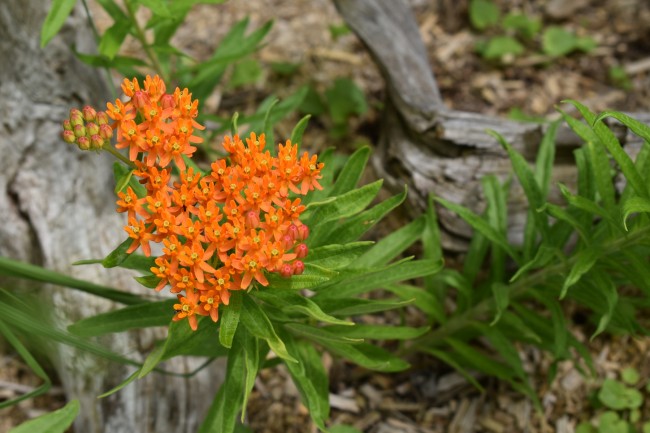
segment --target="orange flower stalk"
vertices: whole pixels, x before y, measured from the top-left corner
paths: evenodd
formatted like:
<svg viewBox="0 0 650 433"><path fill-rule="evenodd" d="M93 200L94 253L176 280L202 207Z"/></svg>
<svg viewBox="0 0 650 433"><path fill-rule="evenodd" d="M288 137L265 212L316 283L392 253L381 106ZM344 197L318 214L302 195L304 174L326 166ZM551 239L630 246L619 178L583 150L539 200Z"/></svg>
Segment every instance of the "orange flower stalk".
<svg viewBox="0 0 650 433"><path fill-rule="evenodd" d="M141 86L137 79L123 81L122 88L129 100L107 104L107 111L98 113L88 107L84 111L74 110L64 125L64 139L82 146L92 142L96 134L88 135L88 128L95 132L98 127L88 124L89 120L102 119L98 124L108 127L106 118L112 119L110 126L116 133L118 149L128 149L128 159L136 168L133 173L144 187L146 195L139 198L131 187L118 194L117 211L127 213L129 224L124 228L133 240L128 250L129 254L141 247L145 256L151 256L151 243L163 243L162 254L157 258L150 272L161 280L155 290L169 286L172 293L177 294L179 302L174 305L174 321L187 319L192 329L198 329L197 316L207 316L217 322L219 304L228 305L231 290L248 290L255 284L268 286L267 273L277 273L284 277L302 273L305 267L301 259L309 253L304 241L310 231L299 219L305 208L298 196L323 187L318 183L323 164L306 152L298 157L298 146L289 141L280 145L277 158L265 149L265 136L252 133L242 141L238 135L223 138L223 146L230 157L211 163L211 171L204 175L187 166L184 157L191 157L202 139L193 133L205 128L194 120L198 114L198 103L187 89L166 93L166 86L158 76L147 77ZM170 176L172 162L179 168L180 176L175 181Z"/></svg>

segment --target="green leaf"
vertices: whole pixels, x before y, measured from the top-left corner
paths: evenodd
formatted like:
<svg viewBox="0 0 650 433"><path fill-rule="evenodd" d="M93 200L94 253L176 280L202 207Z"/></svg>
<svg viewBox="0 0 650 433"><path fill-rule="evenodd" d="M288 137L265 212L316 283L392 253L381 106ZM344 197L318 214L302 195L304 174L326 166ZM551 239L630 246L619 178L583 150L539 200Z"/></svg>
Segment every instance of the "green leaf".
<svg viewBox="0 0 650 433"><path fill-rule="evenodd" d="M609 276L609 275L599 270L595 270L593 278L593 282L598 289L597 293L604 298L606 309L601 316L597 328L590 338L591 341L606 329L612 318L618 302L618 292L616 286Z"/></svg>
<svg viewBox="0 0 650 433"><path fill-rule="evenodd" d="M626 386L618 381L611 379L605 379L601 388L598 393L598 400L612 410L636 409L640 407L643 402L643 396L638 390Z"/></svg>
<svg viewBox="0 0 650 433"><path fill-rule="evenodd" d="M636 385L639 381L641 377L638 371L638 370L633 367L625 367L621 372L621 377L623 381L629 385Z"/></svg>
<svg viewBox="0 0 650 433"><path fill-rule="evenodd" d="M41 30L41 36L40 45L43 49L49 42L59 31L72 11L77 0L53 0L46 17Z"/></svg>
<svg viewBox="0 0 650 433"><path fill-rule="evenodd" d="M308 114L301 118L292 131L290 139L291 143L299 145L302 143L302 137L311 117L312 116Z"/></svg>
<svg viewBox="0 0 650 433"><path fill-rule="evenodd" d="M496 36L491 38L490 38L485 46L481 51L482 56L487 59L499 59L507 55L511 55L516 56L524 53L525 49L523 45L516 39L510 36Z"/></svg>
<svg viewBox="0 0 650 433"><path fill-rule="evenodd" d="M239 323L242 303L242 293L239 291L233 291L230 296L229 305L223 309L220 320L219 336L219 340L222 345L227 348L231 348L233 339Z"/></svg>
<svg viewBox="0 0 650 433"><path fill-rule="evenodd" d="M630 433L631 429L627 422L619 417L618 413L611 411L607 411L602 413L599 418L598 433Z"/></svg>
<svg viewBox="0 0 650 433"><path fill-rule="evenodd" d="M503 248L511 258L518 262L519 260L517 252L511 247L504 235L489 225L489 223L463 206L453 203L436 196L435 200L450 210L456 213L473 228L492 242Z"/></svg>
<svg viewBox="0 0 650 433"><path fill-rule="evenodd" d="M120 192L125 191L132 177L134 170L129 170L118 178L116 178L116 185L114 190L116 194Z"/></svg>
<svg viewBox="0 0 650 433"><path fill-rule="evenodd" d="M316 265L328 269L341 269L346 267L354 261L357 266L359 262L358 258L368 251L373 246L374 242L370 241L360 241L358 242L353 242L341 245L337 244L331 244L315 248L310 251L305 259L306 263Z"/></svg>
<svg viewBox="0 0 650 433"><path fill-rule="evenodd" d="M290 290L273 289L267 290L263 289L252 293L254 296L280 309L286 313L290 313L294 312L301 313L318 321L331 324L350 325L354 325L354 322L345 321L324 313L318 305L310 299L294 291Z"/></svg>
<svg viewBox="0 0 650 433"><path fill-rule="evenodd" d="M237 334L237 339L236 344L240 345L244 348L245 366L245 377L244 392L242 406L241 422L244 422L245 418L247 402L255 383L260 364L260 355L258 339L250 334L242 327Z"/></svg>
<svg viewBox="0 0 650 433"><path fill-rule="evenodd" d="M628 230L627 221L630 214L635 213L643 212L644 213L650 213L650 200L640 197L631 197L623 203L623 221L624 227L626 231Z"/></svg>
<svg viewBox="0 0 650 433"><path fill-rule="evenodd" d="M149 354L145 360L141 368L138 373L137 378L141 379L147 375L156 368L158 364L162 361L166 350L168 340L165 341L165 344L160 344L155 347Z"/></svg>
<svg viewBox="0 0 650 433"><path fill-rule="evenodd" d="M375 245L361 256L354 262L355 266L361 268L385 265L403 252L421 237L425 226L425 217L419 217L379 240ZM441 258L441 256L432 254L431 257L425 257L434 260ZM431 243L436 241L431 235Z"/></svg>
<svg viewBox="0 0 650 433"><path fill-rule="evenodd" d="M262 70L258 61L254 59L245 59L235 64L232 76L229 83L229 87L234 89L258 82L262 75Z"/></svg>
<svg viewBox="0 0 650 433"><path fill-rule="evenodd" d="M469 7L469 15L471 24L478 30L483 30L498 23L500 16L499 8L492 2L488 0L471 0Z"/></svg>
<svg viewBox="0 0 650 433"><path fill-rule="evenodd" d="M168 18L172 18L173 17L168 7L164 0L135 0L139 3L151 10L153 14Z"/></svg>
<svg viewBox="0 0 650 433"><path fill-rule="evenodd" d="M80 406L78 400L74 399L68 403L62 408L57 410L40 416L36 418L23 423L9 431L9 433L32 433L36 432L43 433L64 433L70 427L77 416Z"/></svg>
<svg viewBox="0 0 650 433"><path fill-rule="evenodd" d="M579 48L577 38L575 34L563 28L555 26L550 26L545 29L542 36L542 48L545 54L555 57L563 56Z"/></svg>
<svg viewBox="0 0 650 433"><path fill-rule="evenodd" d="M498 323L509 304L509 286L498 282L496 282L491 285L491 288L495 304L496 309L496 313L494 318L490 325L493 326Z"/></svg>
<svg viewBox="0 0 650 433"><path fill-rule="evenodd" d="M504 19L502 25L504 29L510 29L518 32L527 39L531 39L538 34L541 29L542 23L540 19L523 14L513 13L509 13Z"/></svg>
<svg viewBox="0 0 650 433"><path fill-rule="evenodd" d="M560 299L563 299L566 295L569 288L579 281L582 276L590 271L600 257L600 250L595 247L588 247L576 254L576 260L569 274L565 280L561 290Z"/></svg>
<svg viewBox="0 0 650 433"><path fill-rule="evenodd" d="M244 346L235 344L228 357L228 363L224 381L214 399L197 433L234 433L237 415L242 408L245 382L245 375L241 373L246 369Z"/></svg>
<svg viewBox="0 0 650 433"><path fill-rule="evenodd" d="M98 50L100 54L105 56L109 59L113 59L118 52L127 35L128 35L132 25L130 19L125 21L117 21L109 28L103 34L99 43Z"/></svg>
<svg viewBox="0 0 650 433"><path fill-rule="evenodd" d="M241 322L248 330L252 334L256 337L266 340L270 348L278 356L286 361L297 362L297 360L289 354L284 344L275 331L268 317L256 302L249 296L243 296L243 306L241 314Z"/></svg>
<svg viewBox="0 0 650 433"><path fill-rule="evenodd" d="M337 196L350 191L357 185L363 174L370 154L370 148L367 146L363 146L357 150L349 157L340 173L337 177L334 186L330 192L330 196Z"/></svg>
<svg viewBox="0 0 650 433"><path fill-rule="evenodd" d="M270 286L277 289L288 289L292 290L313 289L330 280L338 274L336 271L329 270L316 265L305 263L305 272L301 275L294 275L289 278L280 277L277 273L272 273L267 276Z"/></svg>
<svg viewBox="0 0 650 433"><path fill-rule="evenodd" d="M0 256L0 275L10 276L72 288L124 304L130 305L145 302L143 299L135 295L92 283L74 278L52 271L37 266Z"/></svg>
<svg viewBox="0 0 650 433"><path fill-rule="evenodd" d="M488 221L492 227L499 231L502 235L507 237L508 217L506 192L494 175L488 175L481 179L487 204L487 208L485 212ZM503 281L505 277L505 268L506 264L505 255L503 251L498 244L493 244L492 248L490 272L492 281Z"/></svg>
<svg viewBox="0 0 650 433"><path fill-rule="evenodd" d="M401 308L414 303L414 298L403 300L397 299L379 300L375 300L352 298L334 298L332 299L323 299L318 302L322 310L328 314L346 317L351 316L356 316L386 311ZM390 284L387 288L392 288Z"/></svg>
<svg viewBox="0 0 650 433"><path fill-rule="evenodd" d="M331 283L320 286L317 290L316 298L348 297L364 293L373 289L383 287L401 281L433 274L441 270L443 266L442 261L420 260L403 261L376 269L364 270L355 270L355 275L344 275L338 278Z"/></svg>
<svg viewBox="0 0 650 433"><path fill-rule="evenodd" d="M329 342L351 344L359 344L363 342L363 338L355 338L337 334L330 332L328 327L319 327L298 323L285 323L284 328L290 331L294 334L314 341L319 343Z"/></svg>
<svg viewBox="0 0 650 433"><path fill-rule="evenodd" d="M442 303L432 294L420 287L404 284L393 284L385 287L386 290L398 296L403 300L412 301L414 306L424 312L437 322L442 323L446 322L445 312Z"/></svg>
<svg viewBox="0 0 650 433"><path fill-rule="evenodd" d="M8 342L22 359L32 372L36 376L43 380L43 384L16 397L0 402L0 410L11 406L23 401L46 393L51 387L51 380L37 361L21 341L4 322L0 320L0 334L6 342Z"/></svg>
<svg viewBox="0 0 650 433"><path fill-rule="evenodd" d="M318 226L326 222L349 217L358 213L365 209L373 200L381 188L383 181L379 180L372 183L325 201L323 202L313 202L308 205L305 218L308 222L308 226Z"/></svg>
<svg viewBox="0 0 650 433"><path fill-rule="evenodd" d="M406 326L384 325L373 325L357 324L353 326L329 326L324 328L329 332L349 338L355 338L375 340L407 340L414 339L423 335L429 331L430 327L427 326L416 328Z"/></svg>
<svg viewBox="0 0 650 433"><path fill-rule="evenodd" d="M364 368L375 371L388 372L395 372L405 370L409 368L409 364L405 361L378 347L365 343L361 343L352 345L348 342L344 342L328 340L318 340L327 350L352 362Z"/></svg>
<svg viewBox="0 0 650 433"><path fill-rule="evenodd" d="M650 143L650 126L647 125L623 113L618 112L614 111L605 111L600 113L596 119L595 122L601 121L608 117L612 117L622 123L629 128L632 132L646 141Z"/></svg>
<svg viewBox="0 0 650 433"><path fill-rule="evenodd" d="M542 200L546 200L547 199L551 183L555 154L555 139L557 134L557 130L559 126L559 121L555 121L550 124L543 137L537 154L535 170L535 178L540 189Z"/></svg>
<svg viewBox="0 0 650 433"><path fill-rule="evenodd" d="M231 136L239 135L238 134L238 123L239 113L235 112L232 117L231 120Z"/></svg>
<svg viewBox="0 0 650 433"><path fill-rule="evenodd" d="M122 332L132 329L137 329L156 326L165 326L169 324L173 315L173 306L176 300L166 300L168 301L150 302L128 306L120 309L92 316L78 321L68 327L68 331L79 336L88 337L101 335L109 333Z"/></svg>
<svg viewBox="0 0 650 433"><path fill-rule="evenodd" d="M118 266L128 258L129 254L127 251L134 240L129 237L119 245L119 246L106 256L106 258L102 260L102 265L106 268L110 268Z"/></svg>
<svg viewBox="0 0 650 433"><path fill-rule="evenodd" d="M223 356L229 353L228 349L221 345L219 339L217 326L208 316L202 316L198 318L198 329L194 332L187 321L183 320L171 323L169 327L168 337L165 346L166 346L163 361L179 355L202 356L212 358Z"/></svg>
<svg viewBox="0 0 650 433"><path fill-rule="evenodd" d="M332 86L325 91L325 96L329 110L329 113L335 125L343 125L351 115L360 115L365 114L368 110L367 102L362 90L351 80L347 78L336 78Z"/></svg>
<svg viewBox="0 0 650 433"><path fill-rule="evenodd" d="M282 333L282 338L291 352L298 359L299 363L285 363L294 382L300 393L302 401L309 411L311 417L314 422L321 430L326 431L325 422L328 418L330 409L329 402L328 376L323 365L319 354L311 343L304 341L295 340L289 333Z"/></svg>

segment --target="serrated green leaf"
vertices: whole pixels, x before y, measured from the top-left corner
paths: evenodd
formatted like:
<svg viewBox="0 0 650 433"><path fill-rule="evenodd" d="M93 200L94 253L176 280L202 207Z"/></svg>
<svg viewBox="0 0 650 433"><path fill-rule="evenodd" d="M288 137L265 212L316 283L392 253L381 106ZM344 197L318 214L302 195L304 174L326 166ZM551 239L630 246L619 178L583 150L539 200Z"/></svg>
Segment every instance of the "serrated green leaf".
<svg viewBox="0 0 650 433"><path fill-rule="evenodd" d="M173 306L176 300L166 300L168 301L150 302L128 306L124 308L92 316L78 321L68 327L68 331L79 336L88 337L101 335L109 333L122 332L132 329L137 329L156 326L165 326L169 324L173 315Z"/></svg>
<svg viewBox="0 0 650 433"><path fill-rule="evenodd" d="M53 0L48 13L42 26L40 44L41 48L44 48L59 31L72 11L77 0Z"/></svg>
<svg viewBox="0 0 650 433"><path fill-rule="evenodd" d="M277 335L268 317L258 304L248 296L244 296L241 315L241 322L247 328L250 333L256 337L266 340L273 352L278 356L286 361L293 362L298 361L290 355L281 339Z"/></svg>
<svg viewBox="0 0 650 433"><path fill-rule="evenodd" d="M34 419L25 422L18 426L11 429L8 433L32 433L36 432L43 433L64 433L71 426L78 414L80 406L78 400L73 399L62 408L57 410L40 416Z"/></svg>
<svg viewBox="0 0 650 433"><path fill-rule="evenodd" d="M220 320L219 336L219 340L222 345L227 348L231 348L233 339L239 323L242 303L242 293L238 291L231 292L228 306L223 308Z"/></svg>

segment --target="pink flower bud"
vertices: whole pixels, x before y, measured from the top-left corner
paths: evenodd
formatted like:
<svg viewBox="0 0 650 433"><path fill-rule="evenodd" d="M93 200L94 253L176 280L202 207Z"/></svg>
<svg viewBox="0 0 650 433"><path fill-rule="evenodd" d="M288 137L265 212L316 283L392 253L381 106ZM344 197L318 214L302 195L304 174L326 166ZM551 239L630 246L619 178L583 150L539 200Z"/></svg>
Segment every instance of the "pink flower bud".
<svg viewBox="0 0 650 433"><path fill-rule="evenodd" d="M287 229L287 233L291 238L292 240L296 240L298 237L298 228L295 224L291 223Z"/></svg>
<svg viewBox="0 0 650 433"><path fill-rule="evenodd" d="M63 121L63 129L66 131L72 131L73 128L71 123L69 119L67 119Z"/></svg>
<svg viewBox="0 0 650 433"><path fill-rule="evenodd" d="M77 137L81 137L86 136L86 131L85 127L81 124L74 126L74 135Z"/></svg>
<svg viewBox="0 0 650 433"><path fill-rule="evenodd" d="M70 144L75 143L76 139L75 135L74 135L73 131L69 130L64 130L62 133L62 137L65 142L70 143Z"/></svg>
<svg viewBox="0 0 650 433"><path fill-rule="evenodd" d="M305 266L303 262L299 260L295 260L297 261L293 262L293 274L296 275L300 275L304 272L305 268Z"/></svg>
<svg viewBox="0 0 650 433"><path fill-rule="evenodd" d="M109 118L105 111L99 111L101 112L97 112L97 124L101 126L102 125L110 123L109 122Z"/></svg>
<svg viewBox="0 0 650 433"><path fill-rule="evenodd" d="M83 117L85 121L90 122L94 122L96 119L97 112L94 108L88 105L83 108Z"/></svg>
<svg viewBox="0 0 650 433"><path fill-rule="evenodd" d="M245 221L248 226L249 227L254 228L258 228L260 223L260 219L258 213L258 212L252 210L246 213Z"/></svg>
<svg viewBox="0 0 650 433"><path fill-rule="evenodd" d="M175 103L173 95L169 94L165 94L162 96L160 101L163 109L167 109L174 108L176 104Z"/></svg>
<svg viewBox="0 0 650 433"><path fill-rule="evenodd" d="M147 105L149 105L150 99L148 95L144 92L140 90L137 90L134 94L132 99L133 103L133 104L137 109L141 109L143 108Z"/></svg>
<svg viewBox="0 0 650 433"><path fill-rule="evenodd" d="M90 141L91 147L96 150L101 150L104 144L104 140L100 135L96 134L91 136Z"/></svg>
<svg viewBox="0 0 650 433"><path fill-rule="evenodd" d="M307 256L308 252L308 248L306 244L302 243L293 248L297 258L303 258Z"/></svg>
<svg viewBox="0 0 650 433"><path fill-rule="evenodd" d="M283 249L285 250L289 250L293 247L294 243L294 240L288 234L284 234L286 235L282 236L281 241L280 240Z"/></svg>
<svg viewBox="0 0 650 433"><path fill-rule="evenodd" d="M87 135L91 136L99 134L99 126L96 124L92 122L90 122L86 124L86 129Z"/></svg>
<svg viewBox="0 0 650 433"><path fill-rule="evenodd" d="M292 276L293 274L293 269L292 265L287 263L281 266L279 271L280 275L284 278L288 278Z"/></svg>
<svg viewBox="0 0 650 433"><path fill-rule="evenodd" d="M77 138L77 144L80 150L89 150L90 148L90 142L89 138L85 136L82 136Z"/></svg>
<svg viewBox="0 0 650 433"><path fill-rule="evenodd" d="M99 128L99 134L102 138L106 140L110 140L112 137L113 133L113 129L107 124L101 124Z"/></svg>
<svg viewBox="0 0 650 433"><path fill-rule="evenodd" d="M303 241L308 238L309 234L309 229L307 225L303 224L299 226L298 227L298 235L297 239L301 241Z"/></svg>

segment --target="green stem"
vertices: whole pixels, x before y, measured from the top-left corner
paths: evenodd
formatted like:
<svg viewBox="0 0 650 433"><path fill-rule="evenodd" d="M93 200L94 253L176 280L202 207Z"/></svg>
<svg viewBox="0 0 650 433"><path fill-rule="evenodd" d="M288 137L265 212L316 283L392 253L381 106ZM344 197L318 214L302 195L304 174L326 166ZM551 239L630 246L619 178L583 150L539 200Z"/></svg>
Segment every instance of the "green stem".
<svg viewBox="0 0 650 433"><path fill-rule="evenodd" d="M162 77L164 82L170 82L162 67L157 56L153 51L147 42L146 37L142 28L139 24L134 11L132 2L128 0L125 3L128 15L135 29L136 37L141 44L145 52L153 67L161 78Z"/></svg>
<svg viewBox="0 0 650 433"><path fill-rule="evenodd" d="M411 345L403 349L399 354L401 356L419 351L447 338L468 326L474 321L484 319L489 313L493 312L495 307L493 298L486 298L473 307L454 317L431 332L414 340ZM509 299L514 300L519 298L526 294L528 290L532 289L551 277L568 272L579 258L575 255L568 260L545 268L537 273L522 278L511 284L509 288ZM650 230L650 226L647 226L623 237L616 239L605 247L601 257L617 252L634 245L645 241L646 236Z"/></svg>
<svg viewBox="0 0 650 433"><path fill-rule="evenodd" d="M121 161L134 168L136 168L135 164L133 162L123 155L116 149L113 146L109 145L105 147L102 149L108 152Z"/></svg>

